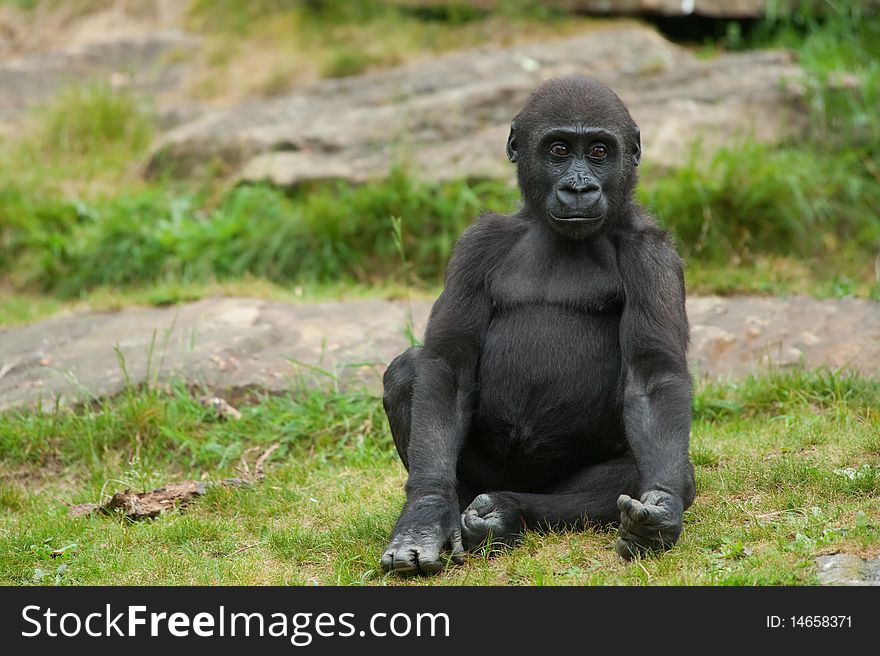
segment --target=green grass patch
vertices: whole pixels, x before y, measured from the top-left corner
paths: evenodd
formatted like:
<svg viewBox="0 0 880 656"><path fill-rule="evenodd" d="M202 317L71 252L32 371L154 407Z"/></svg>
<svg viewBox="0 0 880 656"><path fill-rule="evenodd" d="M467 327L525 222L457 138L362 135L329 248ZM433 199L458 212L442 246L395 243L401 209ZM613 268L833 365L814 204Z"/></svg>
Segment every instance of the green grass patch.
<svg viewBox="0 0 880 656"><path fill-rule="evenodd" d="M674 233L684 254L699 261L719 262L752 260L759 254L791 255L803 258L822 256L828 259L844 259L854 254L871 255L880 242L880 184L870 176L865 153L841 152L829 158L813 147L775 147L745 143L740 149L720 149L707 164L698 157L673 172L650 179L641 189L641 198Z"/></svg>
<svg viewBox="0 0 880 656"><path fill-rule="evenodd" d="M697 390L691 454L696 466L698 498L686 515L683 539L672 551L629 564L613 552L614 531L530 533L518 549L471 554L466 565L429 580L403 580L381 574L376 565L403 500L404 471L394 451L379 399L367 393L294 389L289 396L257 398L241 408L242 420L223 422L202 407L184 387L133 390L117 398L74 410L45 408L43 413L4 413L0 419L0 580L7 584L415 584L717 584L815 584L814 556L832 550L880 554L880 413L880 383L844 373L792 371L726 384L701 385ZM63 503L95 502L121 488L146 489L186 477L213 481L230 475L276 441L282 445L271 458L266 479L249 489L216 488L184 512L174 511L152 521L133 523L105 516L71 519ZM66 547L60 563L51 551Z"/></svg>
<svg viewBox="0 0 880 656"><path fill-rule="evenodd" d="M154 184L123 195L88 199L26 194L21 188L8 191L10 219L1 233L8 245L6 268L12 290L48 292L63 299L84 297L96 289L190 286L258 277L281 286L408 283L432 287L440 282L455 239L482 210L508 211L516 207L516 191L501 182L429 184L398 173L385 181L363 186L319 185L288 195L268 187L239 187L216 202L202 192L183 192ZM709 179L692 177L696 167L644 184L641 197L675 233L688 264L689 288L697 293L808 293L819 296L878 296L873 250L880 236L870 197L849 217L836 220L823 211L807 229L808 217L779 201L782 192L768 183L763 200L740 198L740 204L732 204L735 188L723 175ZM405 268L393 238L394 219L401 219L406 264ZM784 214L790 223L769 219ZM834 202L824 198L819 205L827 207Z"/></svg>
<svg viewBox="0 0 880 656"><path fill-rule="evenodd" d="M24 136L0 141L0 272L29 269L31 260L50 262L66 241L70 230L78 224L91 219L89 199L137 193L141 185L137 171L139 162L155 133L151 118L129 93L103 84L97 84L63 89L51 104L34 112ZM23 272L14 282L20 284L28 274Z"/></svg>
<svg viewBox="0 0 880 656"><path fill-rule="evenodd" d="M841 0L823 3L820 10L805 6L794 12L772 4L768 16L738 47L785 47L795 50L806 75L801 81L810 116L806 137L797 143L774 147L746 143L720 150L708 163L696 152L689 163L667 175L661 176L644 187L642 198L675 233L683 252L700 261L739 263L754 262L767 253L854 263L847 271L838 270L829 284L828 292L880 276L873 261L880 246L880 121L876 108L880 102L880 15L857 2ZM877 295L876 285L868 294Z"/></svg>
<svg viewBox="0 0 880 656"><path fill-rule="evenodd" d="M29 283L68 297L101 285L127 286L172 279L186 282L234 278L251 275L279 282L375 281L399 273L402 264L391 233L393 217L404 217L406 249L417 277L437 282L459 235L484 206L508 209L512 203L512 191L503 185L429 184L396 173L388 181L366 186L323 186L301 191L292 198L268 187L243 187L232 190L216 207L206 208L200 196L176 196L159 187L86 205L82 202L62 204L52 232L35 230L25 237L30 263Z"/></svg>
<svg viewBox="0 0 880 656"><path fill-rule="evenodd" d="M93 152L123 149L126 156L143 150L150 142L153 136L153 125L130 94L116 90L105 84L96 84L91 86L74 86L63 90L53 103L44 111L36 137L45 155L59 157L83 157Z"/></svg>

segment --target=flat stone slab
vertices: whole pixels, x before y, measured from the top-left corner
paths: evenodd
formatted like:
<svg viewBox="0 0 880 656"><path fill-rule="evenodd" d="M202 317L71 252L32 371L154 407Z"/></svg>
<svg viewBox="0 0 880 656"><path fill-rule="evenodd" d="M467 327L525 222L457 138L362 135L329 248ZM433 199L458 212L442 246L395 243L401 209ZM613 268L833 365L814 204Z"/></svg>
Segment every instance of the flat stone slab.
<svg viewBox="0 0 880 656"><path fill-rule="evenodd" d="M821 583L825 585L839 585L876 586L880 585L880 558L864 559L854 554L841 553L817 557L817 575Z"/></svg>
<svg viewBox="0 0 880 656"><path fill-rule="evenodd" d="M766 13L769 2L765 0L544 0L538 3L549 8L561 8L585 13L630 15L637 14L676 16L685 16L694 15L721 18L760 18ZM441 5L461 5L463 0L392 0L402 5L431 7ZM466 0L465 4L484 9L497 7L503 4L504 0Z"/></svg>
<svg viewBox="0 0 880 656"><path fill-rule="evenodd" d="M344 385L363 385L375 391L381 388L381 374L389 361L408 346L405 333L409 309L405 301L368 300L291 304L244 298L214 298L167 308L130 308L119 312L66 315L21 328L0 329L0 410L40 403L75 402L117 394L130 382L182 379L223 395L253 388L281 393L302 384L332 385L334 376ZM782 367L794 365L848 367L873 376L880 372L880 303L859 299L817 300L807 298L693 297L687 302L692 329L691 368L700 377L741 376L771 364ZM416 334L422 335L432 302L421 300L410 304Z"/></svg>
<svg viewBox="0 0 880 656"><path fill-rule="evenodd" d="M382 178L397 164L418 172L419 177L435 180L492 178L512 179L514 174L504 150L510 122L531 92L547 78L578 73L597 77L617 91L640 126L646 163L667 167L684 162L697 142L707 153L742 137L770 143L798 135L806 124L807 111L801 97L801 70L788 52L778 50L729 53L706 59L672 43L648 26L628 22L603 24L576 36L502 48L482 48L450 53L373 74L316 82L281 98L211 111L170 131L157 141L147 165L147 174L197 175L221 162L241 180L289 187L315 180L340 179L359 182Z"/></svg>

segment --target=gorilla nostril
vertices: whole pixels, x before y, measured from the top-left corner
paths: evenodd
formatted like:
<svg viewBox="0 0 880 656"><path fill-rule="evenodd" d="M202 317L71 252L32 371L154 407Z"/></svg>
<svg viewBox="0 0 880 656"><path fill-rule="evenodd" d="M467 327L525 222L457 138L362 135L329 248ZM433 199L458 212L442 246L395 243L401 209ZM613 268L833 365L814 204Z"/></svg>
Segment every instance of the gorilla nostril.
<svg viewBox="0 0 880 656"><path fill-rule="evenodd" d="M600 188L596 185L584 186L576 187L571 186L559 188L556 193L557 199L564 204L581 204L593 202L597 199L600 194Z"/></svg>
<svg viewBox="0 0 880 656"><path fill-rule="evenodd" d="M592 182L580 181L569 181L562 184L558 187L558 191L575 196L590 194L600 191L600 188L598 184Z"/></svg>

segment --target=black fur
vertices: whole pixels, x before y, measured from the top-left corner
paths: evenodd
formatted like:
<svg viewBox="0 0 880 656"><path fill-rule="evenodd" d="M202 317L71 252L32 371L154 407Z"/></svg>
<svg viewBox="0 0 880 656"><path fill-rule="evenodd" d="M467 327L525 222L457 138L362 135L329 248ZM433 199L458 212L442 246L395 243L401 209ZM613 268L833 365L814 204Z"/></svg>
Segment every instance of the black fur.
<svg viewBox="0 0 880 656"><path fill-rule="evenodd" d="M381 562L386 571L433 573L442 570L445 549L460 563L463 551L491 539L511 545L526 528L620 523L617 551L624 557L674 545L682 529L682 514L694 498L693 469L688 459L691 412L691 382L686 360L688 334L682 264L668 238L633 198L641 149L639 131L620 99L606 86L582 76L550 81L536 90L512 124L506 153L516 163L524 206L512 216L483 215L463 233L449 262L445 288L432 309L423 347L410 349L394 360L386 372L384 404L399 453L408 470L407 501Z"/></svg>

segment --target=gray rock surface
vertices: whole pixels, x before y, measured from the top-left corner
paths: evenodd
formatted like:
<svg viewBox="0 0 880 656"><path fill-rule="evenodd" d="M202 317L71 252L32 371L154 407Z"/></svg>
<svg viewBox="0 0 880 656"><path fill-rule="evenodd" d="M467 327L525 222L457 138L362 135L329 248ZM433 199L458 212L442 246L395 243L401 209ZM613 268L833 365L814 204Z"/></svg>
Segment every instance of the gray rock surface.
<svg viewBox="0 0 880 656"><path fill-rule="evenodd" d="M817 576L822 584L828 585L880 586L880 558L864 559L854 554L840 553L817 557Z"/></svg>
<svg viewBox="0 0 880 656"><path fill-rule="evenodd" d="M303 383L330 385L332 380L317 368L338 376L343 384L380 389L380 377L386 363L407 346L404 330L408 314L407 303L376 300L290 304L243 298L216 298L168 308L132 308L119 312L62 316L25 327L0 330L0 410L42 401L50 404L57 395L68 402L116 394L124 388L126 375L120 366L115 348L124 360L128 378L135 383L181 377L191 384L203 384L220 395L234 395L250 388L279 392ZM688 304L692 330L691 362L699 376L741 376L772 361L781 367L803 362L808 366L852 367L873 376L880 372L880 303L863 300L837 300L695 297ZM430 304L426 300L411 303L415 332L422 335Z"/></svg>
<svg viewBox="0 0 880 656"><path fill-rule="evenodd" d="M807 367L827 366L852 368L871 376L880 376L880 302L856 299L822 300L800 297L781 298L744 296L731 298L711 297L693 297L688 300L688 312L691 325L691 367L696 376L738 376L748 372L755 366L789 367L803 362Z"/></svg>
<svg viewBox="0 0 880 656"><path fill-rule="evenodd" d="M765 14L771 0L543 0L539 3L549 8L559 8L587 13L632 15L637 14L656 14L668 16L685 16L694 15L717 18L758 18ZM393 0L402 5L427 7L447 5L462 5L462 0ZM468 0L467 4L479 8L492 8L501 5L504 0Z"/></svg>
<svg viewBox="0 0 880 656"><path fill-rule="evenodd" d="M708 60L667 41L652 28L627 22L597 25L596 29L574 37L506 48L455 52L375 74L318 82L279 99L212 111L167 133L155 146L146 169L149 175L170 171L178 175L193 175L218 162L239 173L241 179L287 186L318 179L366 180L384 177L395 163L405 164L421 178L511 178L513 169L505 160L504 149L509 122L530 92L546 78L580 72L601 78L620 94L641 127L646 162L670 166L688 159L693 145L700 142L707 151L745 136L770 143L800 133L807 117L794 84L785 84L801 73L785 51L756 51L726 54Z"/></svg>
<svg viewBox="0 0 880 656"><path fill-rule="evenodd" d="M26 110L44 103L65 87L75 84L101 82L151 95L178 86L183 69L181 64L169 63L169 56L174 53L195 48L196 40L179 30L170 29L138 35L130 35L113 39L96 41L10 59L0 63L0 121L11 120Z"/></svg>

